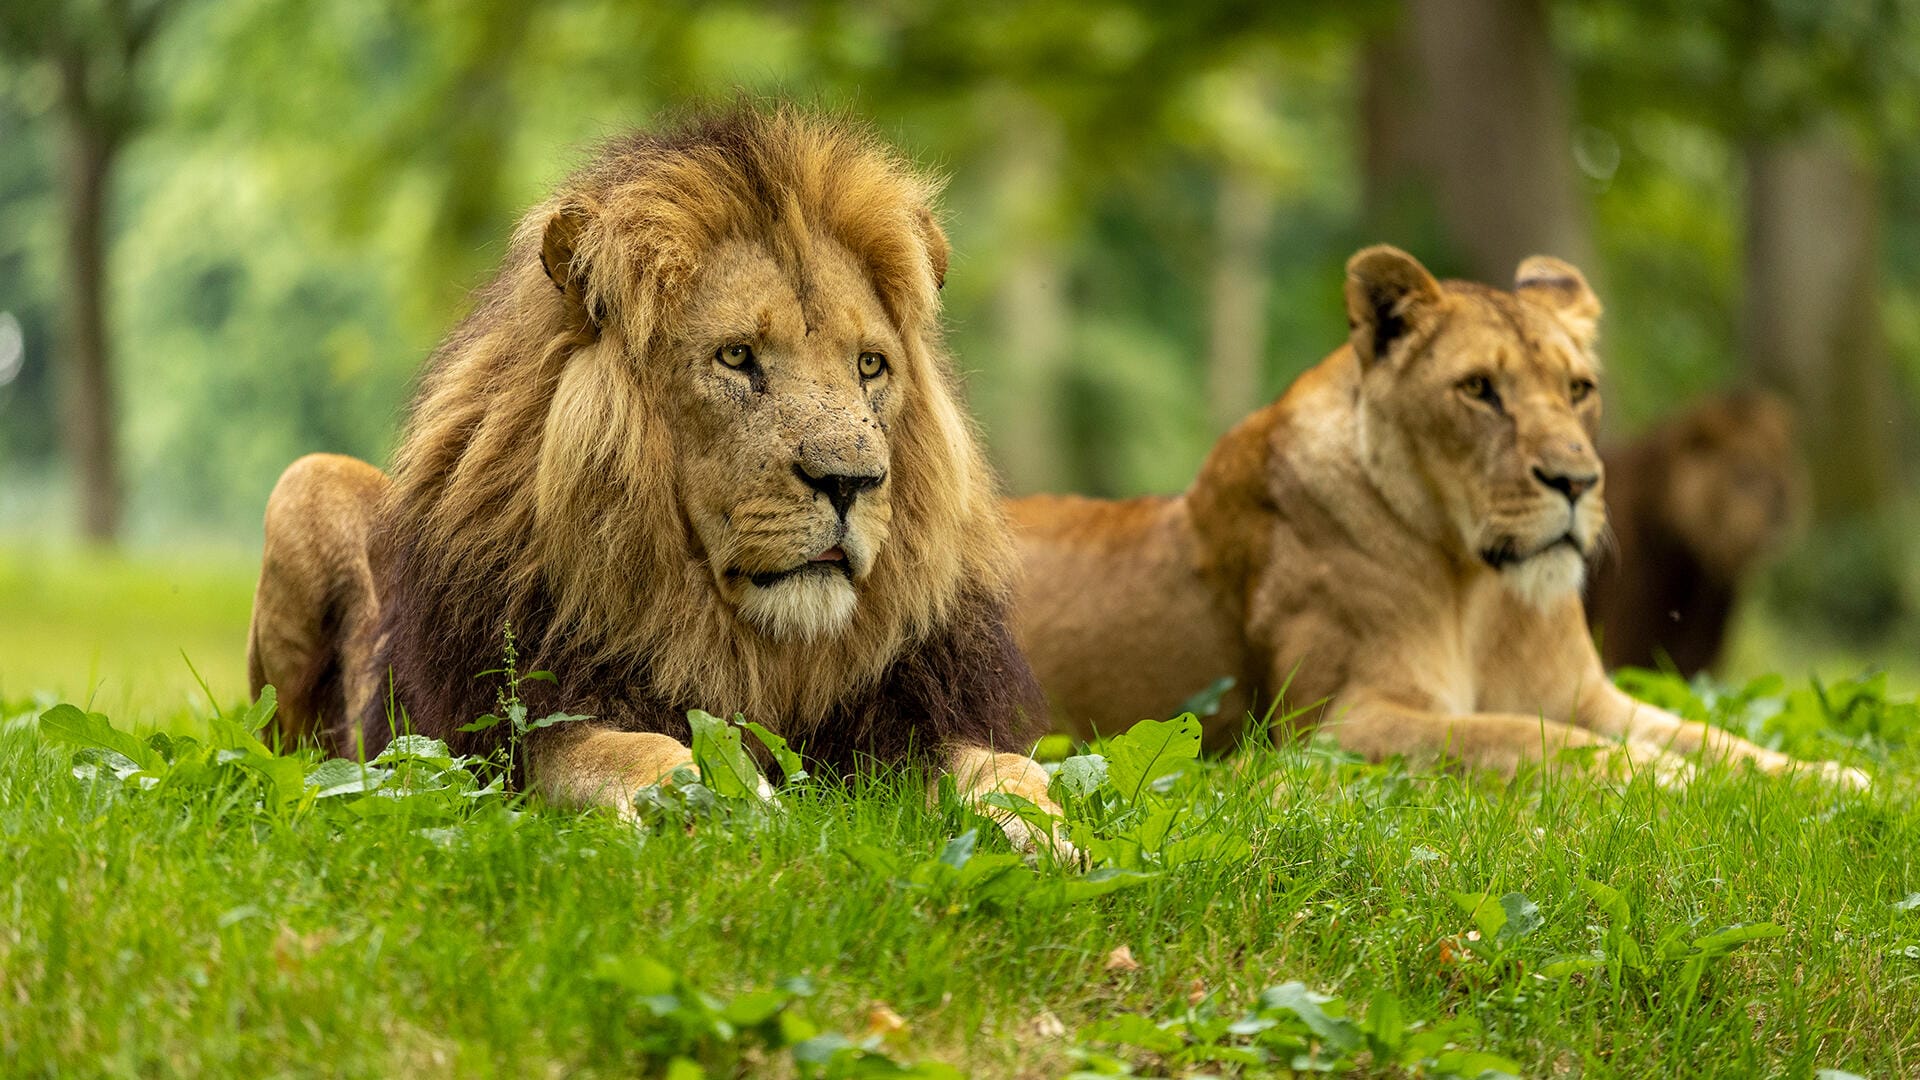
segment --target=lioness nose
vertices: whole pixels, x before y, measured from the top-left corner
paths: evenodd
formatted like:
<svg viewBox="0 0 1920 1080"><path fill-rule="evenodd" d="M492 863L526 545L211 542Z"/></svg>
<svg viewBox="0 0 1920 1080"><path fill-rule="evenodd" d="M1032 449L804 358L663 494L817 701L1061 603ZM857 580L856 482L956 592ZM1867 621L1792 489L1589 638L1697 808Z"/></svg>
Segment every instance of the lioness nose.
<svg viewBox="0 0 1920 1080"><path fill-rule="evenodd" d="M1550 472L1536 465L1533 469L1533 476L1544 486L1562 493L1570 503L1575 503L1584 494L1596 485L1599 478L1597 474L1588 473L1579 475Z"/></svg>
<svg viewBox="0 0 1920 1080"><path fill-rule="evenodd" d="M876 487L885 480L884 472L869 474L841 473L827 472L816 474L807 464L795 463L794 468L795 474L808 486L825 495L839 517L845 518L857 495L862 491Z"/></svg>

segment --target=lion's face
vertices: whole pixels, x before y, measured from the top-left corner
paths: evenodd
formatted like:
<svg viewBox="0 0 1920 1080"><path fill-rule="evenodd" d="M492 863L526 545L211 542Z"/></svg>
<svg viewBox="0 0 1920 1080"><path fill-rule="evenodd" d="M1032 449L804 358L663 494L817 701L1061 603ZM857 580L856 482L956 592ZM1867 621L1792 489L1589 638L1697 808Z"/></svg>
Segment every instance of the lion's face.
<svg viewBox="0 0 1920 1080"><path fill-rule="evenodd" d="M775 638L810 639L844 629L860 602L861 589L887 543L892 515L889 436L909 385L899 368L913 361L868 279L842 246L818 237L799 276L762 244L737 238L716 247L692 285L677 334L661 345L674 368L672 422L681 442L677 481L679 499L720 594L750 625Z"/></svg>
<svg viewBox="0 0 1920 1080"><path fill-rule="evenodd" d="M1791 525L1801 498L1802 483L1794 448L1792 415L1785 403L1769 395L1751 392L1714 399L1687 412L1665 432L1667 467L1661 514L1714 575L1727 582L1735 580L1782 539Z"/></svg>
<svg viewBox="0 0 1920 1080"><path fill-rule="evenodd" d="M1586 558L1605 529L1601 463L1592 442L1601 409L1590 337L1599 306L1575 269L1556 260L1537 258L1522 264L1513 294L1455 282L1442 287L1405 253L1368 249L1349 265L1349 307L1365 371L1362 390L1369 463L1378 484L1398 510L1462 559L1490 566L1515 590L1542 604L1581 586Z"/></svg>

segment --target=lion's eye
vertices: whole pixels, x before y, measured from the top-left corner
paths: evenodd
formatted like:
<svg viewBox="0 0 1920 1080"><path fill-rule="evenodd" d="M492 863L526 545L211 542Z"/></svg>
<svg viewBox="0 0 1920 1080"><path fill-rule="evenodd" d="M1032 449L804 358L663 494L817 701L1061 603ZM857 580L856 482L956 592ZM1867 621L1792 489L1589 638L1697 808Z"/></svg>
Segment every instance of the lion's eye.
<svg viewBox="0 0 1920 1080"><path fill-rule="evenodd" d="M1473 375L1461 380L1457 385L1457 390L1472 399L1496 406L1499 406L1499 396L1490 378L1484 375Z"/></svg>
<svg viewBox="0 0 1920 1080"><path fill-rule="evenodd" d="M1572 381L1570 385L1570 400L1577 405L1587 399L1597 388L1596 384L1593 380L1585 378L1579 378Z"/></svg>
<svg viewBox="0 0 1920 1080"><path fill-rule="evenodd" d="M876 378L888 369L888 361L883 354L870 351L861 353L858 358L858 370L862 379L870 380Z"/></svg>
<svg viewBox="0 0 1920 1080"><path fill-rule="evenodd" d="M734 343L720 348L716 351L715 358L721 364L729 368L738 370L748 368L753 365L755 358L752 347L744 343Z"/></svg>

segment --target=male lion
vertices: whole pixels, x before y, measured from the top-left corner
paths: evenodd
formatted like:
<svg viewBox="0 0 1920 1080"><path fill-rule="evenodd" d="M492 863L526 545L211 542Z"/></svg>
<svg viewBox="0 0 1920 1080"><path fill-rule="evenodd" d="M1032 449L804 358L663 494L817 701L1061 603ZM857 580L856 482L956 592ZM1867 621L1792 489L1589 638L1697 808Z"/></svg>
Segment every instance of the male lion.
<svg viewBox="0 0 1920 1080"><path fill-rule="evenodd" d="M1586 607L1606 666L1653 666L1665 659L1687 677L1712 666L1719 658L1738 591L1755 566L1780 544L1797 513L1805 486L1795 454L1792 411L1778 396L1748 389L1716 396L1691 406L1630 445L1602 450L1608 479L1607 501L1614 542L1592 560Z"/></svg>
<svg viewBox="0 0 1920 1080"><path fill-rule="evenodd" d="M1215 747L1231 741L1241 716L1280 695L1308 708L1301 721L1327 724L1343 747L1368 756L1449 757L1506 773L1568 747L1594 747L1592 763L1610 774L1634 766L1682 780L1691 766L1676 754L1704 750L1784 770L1791 758L1635 701L1607 681L1586 630L1579 597L1585 558L1602 532L1601 466L1590 441L1599 410L1593 345L1600 305L1580 274L1565 262L1538 256L1521 263L1513 292L1435 279L1407 253L1381 245L1360 251L1347 265L1346 298L1351 340L1221 440L1183 496L1112 502L1044 495L1012 504L1027 568L1016 608L1016 628L1058 716L1079 732L1116 729L1143 715L1164 715L1222 675L1238 680L1207 736ZM1827 774L1858 784L1865 774L1826 765Z"/></svg>
<svg viewBox="0 0 1920 1080"><path fill-rule="evenodd" d="M1050 809L1044 771L1018 753L1044 726L1043 699L1009 629L1007 607L1017 565L994 481L956 397L936 318L949 247L930 210L936 185L858 129L793 112L744 109L616 139L519 224L500 274L430 361L388 479L366 463L323 455L296 461L271 495L249 650L250 683L280 688L280 731L343 755L378 751L399 722L467 753L496 748L500 734L457 730L494 706L503 631L510 621L523 666L557 675L521 688L535 717L561 708L593 719L535 731L526 742L525 782L555 802L631 808L630 794L690 762L688 709L743 713L791 739L811 761L833 769L927 757L954 772L968 795L1006 789Z"/></svg>

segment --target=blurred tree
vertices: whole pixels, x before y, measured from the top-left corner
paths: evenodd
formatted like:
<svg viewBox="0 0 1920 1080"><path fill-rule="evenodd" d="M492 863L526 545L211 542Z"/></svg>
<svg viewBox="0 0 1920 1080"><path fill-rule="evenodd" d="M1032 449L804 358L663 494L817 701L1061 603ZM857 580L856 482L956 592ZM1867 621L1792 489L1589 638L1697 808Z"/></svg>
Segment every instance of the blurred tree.
<svg viewBox="0 0 1920 1080"><path fill-rule="evenodd" d="M1888 143L1920 132L1913 105L1920 90L1920 27L1915 0L1874 0L1831 4L1789 0L1585 0L1568 6L1567 36L1575 46L1587 101L1618 126L1649 116L1678 117L1708 129L1733 147L1738 175L1727 180L1743 184L1743 283L1738 340L1744 366L1757 380L1786 392L1798 406L1813 476L1816 517L1827 522L1846 521L1884 509L1895 490L1897 475L1893 382L1886 346L1881 279L1883 222L1881 177L1873 162L1886 156Z"/></svg>
<svg viewBox="0 0 1920 1080"><path fill-rule="evenodd" d="M1550 35L1546 0L1407 0L1402 20L1382 19L1363 48L1360 77L1368 207L1376 233L1397 236L1411 217L1405 202L1423 183L1429 186L1441 237L1467 277L1494 284L1507 282L1523 257L1548 252L1593 269L1592 248L1576 181L1567 77ZM1450 260L1443 253L1431 257L1442 267Z"/></svg>
<svg viewBox="0 0 1920 1080"><path fill-rule="evenodd" d="M119 154L144 119L139 67L144 53L178 0L46 0L0 6L0 55L17 62L49 64L57 73L66 265L59 294L64 308L65 363L62 437L78 490L82 534L95 543L114 543L121 525L123 492L118 455L116 394L106 311L108 189Z"/></svg>

